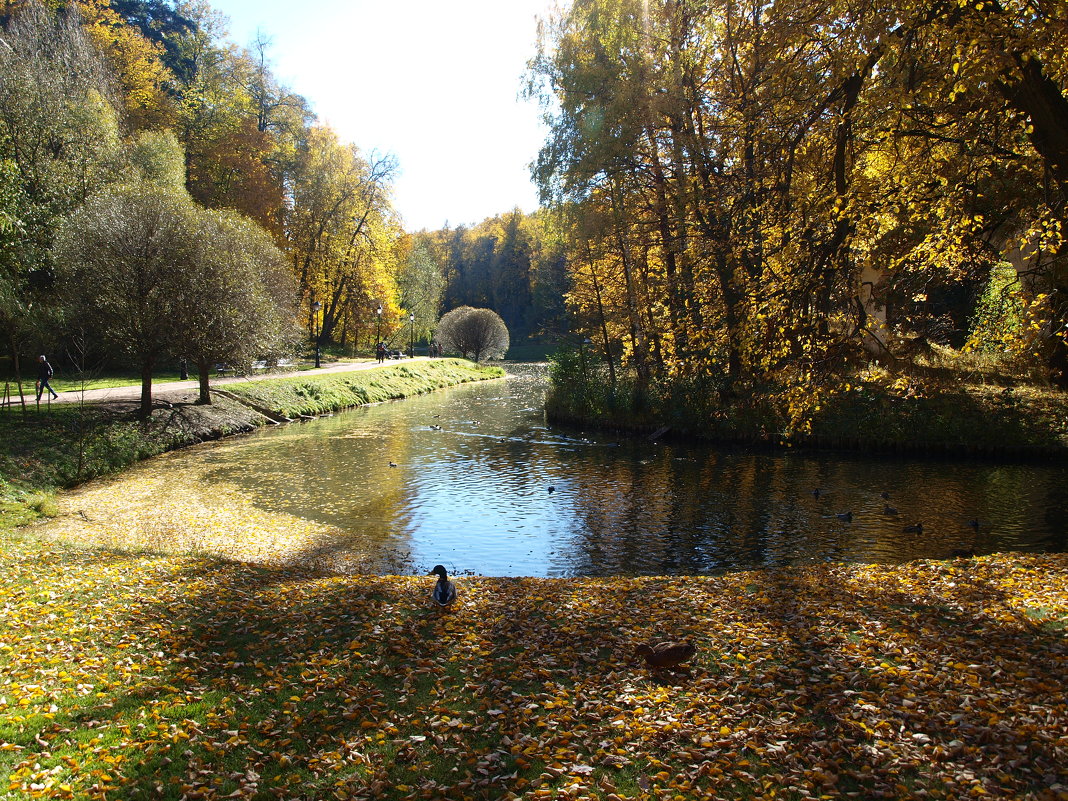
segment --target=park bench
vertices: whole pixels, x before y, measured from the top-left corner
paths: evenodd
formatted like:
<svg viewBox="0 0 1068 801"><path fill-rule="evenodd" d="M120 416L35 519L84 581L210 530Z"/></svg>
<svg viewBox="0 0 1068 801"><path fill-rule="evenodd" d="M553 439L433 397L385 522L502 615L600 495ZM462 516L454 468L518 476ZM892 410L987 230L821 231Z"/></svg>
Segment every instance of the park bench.
<svg viewBox="0 0 1068 801"><path fill-rule="evenodd" d="M276 367L281 368L291 367L295 364L291 359L283 358L270 365L267 360L258 360L251 363L250 368L253 371L257 371L264 370ZM214 366L216 373L222 374L238 372L236 368L228 364L222 363L216 363Z"/></svg>

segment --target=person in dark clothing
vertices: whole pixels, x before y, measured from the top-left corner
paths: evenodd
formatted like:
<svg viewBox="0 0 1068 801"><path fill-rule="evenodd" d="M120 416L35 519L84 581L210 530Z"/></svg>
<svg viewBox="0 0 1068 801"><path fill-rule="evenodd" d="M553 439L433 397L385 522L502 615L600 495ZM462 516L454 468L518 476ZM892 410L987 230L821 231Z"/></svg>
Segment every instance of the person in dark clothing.
<svg viewBox="0 0 1068 801"><path fill-rule="evenodd" d="M386 355L386 350L383 342L379 342L376 348L376 355L378 363L383 363L385 359Z"/></svg>
<svg viewBox="0 0 1068 801"><path fill-rule="evenodd" d="M48 362L45 355L40 355L38 361L37 400L39 402L45 389L47 389L53 399L58 398L58 394L50 387L49 381L54 374L52 367Z"/></svg>

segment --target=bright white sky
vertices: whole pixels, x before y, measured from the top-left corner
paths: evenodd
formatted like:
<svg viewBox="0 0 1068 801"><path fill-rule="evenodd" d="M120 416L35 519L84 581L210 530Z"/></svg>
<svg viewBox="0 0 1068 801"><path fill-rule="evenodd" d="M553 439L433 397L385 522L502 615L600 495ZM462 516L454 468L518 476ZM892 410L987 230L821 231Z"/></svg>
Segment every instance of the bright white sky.
<svg viewBox="0 0 1068 801"><path fill-rule="evenodd" d="M528 169L545 137L537 103L520 99L526 63L535 53L536 17L547 16L550 0L307 0L210 0L212 6L230 19L230 39L247 46L259 29L272 39L273 73L293 90L307 98L322 121L365 152L393 153L401 165L393 199L409 230L475 223L517 207L528 213L537 207L537 194Z"/></svg>

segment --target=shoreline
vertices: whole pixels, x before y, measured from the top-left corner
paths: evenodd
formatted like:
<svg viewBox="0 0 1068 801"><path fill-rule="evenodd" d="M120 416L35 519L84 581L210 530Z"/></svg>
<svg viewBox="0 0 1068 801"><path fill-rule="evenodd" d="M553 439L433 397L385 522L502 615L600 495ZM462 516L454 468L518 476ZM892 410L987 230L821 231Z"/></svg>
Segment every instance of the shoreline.
<svg viewBox="0 0 1068 801"><path fill-rule="evenodd" d="M571 390L547 398L546 413L549 420L563 424L629 432L637 436L687 437L727 445L767 448L776 451L809 449L928 458L977 459L996 461L1030 461L1052 459L1068 463L1068 393L1037 393L1033 396L990 389L980 392L973 388L935 392L922 396L902 396L876 384L867 384L846 396L829 396L818 403L803 425L790 422L782 397L761 392L722 403L691 395L664 407L669 398L659 400L660 405L640 413L628 410L624 399L616 410L596 390L590 395L606 408L601 413L584 407L584 396Z"/></svg>
<svg viewBox="0 0 1068 801"><path fill-rule="evenodd" d="M54 493L122 471L143 460L192 445L222 439L280 422L280 418L296 421L390 400L397 400L472 381L498 379L506 374L498 367L482 367L454 358L389 365L376 369L308 376L301 375L226 385L225 390L214 392L212 405L198 405L195 389L157 398L150 421L133 420L140 399L127 399L61 404L25 418L13 411L0 417L0 433L4 443L0 450L0 530L15 528L55 513Z"/></svg>

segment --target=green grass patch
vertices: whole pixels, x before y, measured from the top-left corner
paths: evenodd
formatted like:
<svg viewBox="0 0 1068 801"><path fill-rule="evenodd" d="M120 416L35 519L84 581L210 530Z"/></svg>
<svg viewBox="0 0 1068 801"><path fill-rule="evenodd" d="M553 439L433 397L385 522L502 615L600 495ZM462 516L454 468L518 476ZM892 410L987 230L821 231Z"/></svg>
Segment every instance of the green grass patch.
<svg viewBox="0 0 1068 801"><path fill-rule="evenodd" d="M422 394L452 385L504 376L504 370L498 367L481 367L460 359L438 359L429 361L418 361L368 370L308 377L298 377L227 386L228 390L261 406L269 408L290 417L328 413L358 406Z"/></svg>

